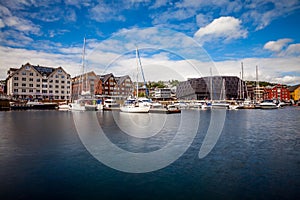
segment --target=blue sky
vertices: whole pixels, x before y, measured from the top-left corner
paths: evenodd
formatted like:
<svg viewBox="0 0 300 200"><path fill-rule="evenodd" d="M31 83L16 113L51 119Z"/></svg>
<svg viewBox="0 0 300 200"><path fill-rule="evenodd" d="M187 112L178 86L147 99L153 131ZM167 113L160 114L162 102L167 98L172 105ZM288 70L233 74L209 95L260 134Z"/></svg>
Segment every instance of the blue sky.
<svg viewBox="0 0 300 200"><path fill-rule="evenodd" d="M28 62L37 65L57 67L62 66L69 73L74 76L80 73L83 38L87 38L86 53L86 71L93 70L97 73L113 72L118 75L129 74L134 74L135 66L134 50L137 45L140 50L146 76L148 80L170 79L185 79L189 77L205 76L209 74L209 69L213 68L213 74L234 75L239 76L242 61L244 65L245 79L255 80L255 66L259 65L259 79L274 82L290 84L296 84L300 82L300 28L299 24L300 16L300 2L296 0L255 0L241 1L219 0L192 0L174 1L158 0L154 1L146 0L118 1L65 0L40 1L28 0L0 0L0 26L1 32L0 39L0 79L5 79L7 68L18 67Z"/></svg>

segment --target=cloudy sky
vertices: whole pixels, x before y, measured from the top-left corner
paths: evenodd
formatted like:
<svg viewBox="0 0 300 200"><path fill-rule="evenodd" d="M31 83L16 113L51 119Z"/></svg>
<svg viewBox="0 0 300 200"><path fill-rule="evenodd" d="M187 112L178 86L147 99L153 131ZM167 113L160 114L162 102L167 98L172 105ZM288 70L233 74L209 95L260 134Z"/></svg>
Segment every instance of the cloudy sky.
<svg viewBox="0 0 300 200"><path fill-rule="evenodd" d="M50 1L28 0L0 0L0 79L5 79L7 70L11 67L18 67L28 62L35 65L55 67L61 66L73 76L79 74L82 70L82 60L83 38L86 38L85 71L94 71L99 74L112 72L118 75L128 74L134 76L136 69L135 48L138 47L145 74L147 80L172 79L183 79L209 75L212 68L212 74L233 75L240 76L242 61L244 68L244 78L248 80L255 80L255 66L259 67L259 79L274 82L289 84L295 84L300 83L300 0L249 0L245 1L219 0L186 0L178 1L156 0L107 1L77 0L54 0Z"/></svg>

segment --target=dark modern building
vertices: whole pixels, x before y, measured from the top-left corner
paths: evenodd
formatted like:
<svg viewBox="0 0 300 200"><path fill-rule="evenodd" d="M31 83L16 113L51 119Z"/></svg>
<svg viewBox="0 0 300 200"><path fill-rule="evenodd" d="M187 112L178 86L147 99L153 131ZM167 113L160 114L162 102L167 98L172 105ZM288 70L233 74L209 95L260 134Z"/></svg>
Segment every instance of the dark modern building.
<svg viewBox="0 0 300 200"><path fill-rule="evenodd" d="M247 98L247 91L245 82L239 78L235 76L208 76L210 77L194 78L189 79L186 81L180 82L177 86L177 99L193 100L192 99L196 100L211 99L215 100L232 99L236 99Z"/></svg>

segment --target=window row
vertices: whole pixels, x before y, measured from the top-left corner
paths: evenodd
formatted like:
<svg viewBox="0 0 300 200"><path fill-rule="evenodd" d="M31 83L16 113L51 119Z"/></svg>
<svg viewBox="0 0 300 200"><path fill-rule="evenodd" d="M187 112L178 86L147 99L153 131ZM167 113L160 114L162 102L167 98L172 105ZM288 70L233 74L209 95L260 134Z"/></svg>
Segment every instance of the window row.
<svg viewBox="0 0 300 200"><path fill-rule="evenodd" d="M43 94L47 93L51 94L54 93L59 94L57 93L65 94L65 91L61 91L55 90L56 91L50 90L49 89L49 93L48 90L36 90L36 93L45 93ZM25 93L27 92L32 93L35 91L32 89L14 89L14 92L21 92ZM70 94L70 91L67 91L66 94Z"/></svg>

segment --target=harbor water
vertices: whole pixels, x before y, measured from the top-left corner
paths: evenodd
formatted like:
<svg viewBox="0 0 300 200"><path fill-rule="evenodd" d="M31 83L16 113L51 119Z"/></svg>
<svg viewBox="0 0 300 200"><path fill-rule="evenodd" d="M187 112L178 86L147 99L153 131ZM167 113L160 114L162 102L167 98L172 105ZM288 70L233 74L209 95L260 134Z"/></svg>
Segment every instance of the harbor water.
<svg viewBox="0 0 300 200"><path fill-rule="evenodd" d="M300 107L291 107L281 109L269 110L227 110L223 128L214 147L204 158L198 158L199 151L209 128L210 121L219 119L211 118L213 110L183 110L181 114L164 115L151 113L147 114L131 114L124 119L123 113L106 112L92 112L78 113L54 111L14 111L0 112L0 199L149 199L297 199L300 195ZM197 131L191 143L179 158L162 168L143 173L135 173L119 170L99 161L86 147L83 136L78 133L78 123L75 118L80 115L84 118L88 118L93 115L97 117L97 122L111 143L129 152L140 153L146 153L156 151L167 146L170 141L176 137L176 131L180 126L181 116L186 116L186 120L197 124ZM126 134L131 128L126 120L142 123L140 127L147 126L150 122L154 132L146 137L135 135L143 132L143 128L132 135ZM116 164L124 164L127 160L117 160L118 156L104 149L96 147L100 155L109 155ZM178 137L175 145L179 147L187 144L186 137ZM161 156L152 157L151 163L161 162ZM161 126L167 127L163 129L154 129ZM199 115L199 120L193 116Z"/></svg>

